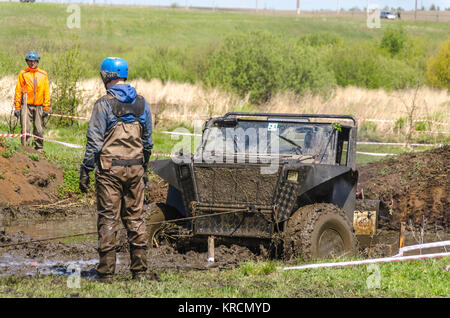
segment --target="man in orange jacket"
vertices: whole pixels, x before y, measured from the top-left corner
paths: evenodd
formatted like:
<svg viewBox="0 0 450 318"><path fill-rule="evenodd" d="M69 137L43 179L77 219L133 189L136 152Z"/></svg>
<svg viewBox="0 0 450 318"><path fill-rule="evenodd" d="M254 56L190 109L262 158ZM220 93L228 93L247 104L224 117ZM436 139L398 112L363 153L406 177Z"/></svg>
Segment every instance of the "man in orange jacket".
<svg viewBox="0 0 450 318"><path fill-rule="evenodd" d="M37 53L33 51L29 51L25 59L28 65L27 69L20 71L15 91L14 108L15 106L14 115L19 119L23 98L23 94L27 93L28 116L27 119L27 133L30 133L31 129L31 121L33 124L33 135L43 138L43 118L49 115L50 107L50 103L49 82L47 72L46 72L38 67L39 57ZM43 147L43 140L41 139L35 138L33 144L36 150L41 151Z"/></svg>

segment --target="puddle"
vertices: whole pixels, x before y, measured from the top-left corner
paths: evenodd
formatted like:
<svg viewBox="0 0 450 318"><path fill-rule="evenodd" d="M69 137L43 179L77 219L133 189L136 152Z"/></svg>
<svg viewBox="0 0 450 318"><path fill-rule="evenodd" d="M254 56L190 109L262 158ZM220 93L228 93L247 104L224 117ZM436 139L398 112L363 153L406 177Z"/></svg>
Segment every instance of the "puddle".
<svg viewBox="0 0 450 318"><path fill-rule="evenodd" d="M63 220L48 220L37 223L34 221L26 222L22 221L18 223L12 223L5 226L5 230L6 234L9 234L21 231L37 240L61 236L71 235L89 232L95 232L97 229L97 215L80 215L66 218Z"/></svg>
<svg viewBox="0 0 450 318"><path fill-rule="evenodd" d="M0 256L0 276L9 276L17 274L19 271L21 275L29 276L44 275L64 275L68 276L79 271L82 277L91 277L96 275L95 268L94 268L98 262L98 259L82 260L70 261L46 260L42 261L38 260L18 258L8 254L4 254Z"/></svg>

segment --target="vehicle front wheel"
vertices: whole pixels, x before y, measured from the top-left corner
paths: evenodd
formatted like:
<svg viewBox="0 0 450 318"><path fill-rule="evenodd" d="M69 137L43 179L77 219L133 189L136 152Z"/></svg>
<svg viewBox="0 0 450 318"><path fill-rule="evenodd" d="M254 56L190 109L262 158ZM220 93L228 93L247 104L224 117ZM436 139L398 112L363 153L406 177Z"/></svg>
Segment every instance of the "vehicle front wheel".
<svg viewBox="0 0 450 318"><path fill-rule="evenodd" d="M356 248L356 239L351 222L346 216L343 210L332 204L324 203L320 203L302 207L295 212L287 222L288 222L284 231L284 258L289 259L301 257L305 260L336 257L339 256L349 256L354 255Z"/></svg>
<svg viewBox="0 0 450 318"><path fill-rule="evenodd" d="M176 232L177 225L174 223L165 223L165 221L177 219L183 217L175 209L163 203L152 203L149 208L149 212L145 214L145 219L148 236L148 247L158 247L163 244L169 244L174 243L175 240L172 234Z"/></svg>

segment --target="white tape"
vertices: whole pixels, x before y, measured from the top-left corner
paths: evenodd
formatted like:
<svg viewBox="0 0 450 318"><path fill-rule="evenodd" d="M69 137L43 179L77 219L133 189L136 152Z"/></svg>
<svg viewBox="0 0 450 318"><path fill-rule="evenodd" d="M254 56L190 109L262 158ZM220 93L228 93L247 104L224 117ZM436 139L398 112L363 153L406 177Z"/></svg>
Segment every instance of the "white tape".
<svg viewBox="0 0 450 318"><path fill-rule="evenodd" d="M56 117L68 118L75 119L86 120L90 120L90 118L86 117L78 116L64 115L51 113L48 115Z"/></svg>
<svg viewBox="0 0 450 318"><path fill-rule="evenodd" d="M178 135L193 136L197 136L201 137L203 135L199 134L186 133L178 132L173 132L165 131L161 131L161 133L173 135Z"/></svg>
<svg viewBox="0 0 450 318"><path fill-rule="evenodd" d="M335 267L341 267L359 265L363 265L377 263L395 262L404 261L425 259L432 258L439 258L446 257L450 256L450 252L446 253L438 253L432 254L416 255L399 257L397 256L385 258L369 259L370 260L353 261L345 262L329 263L313 264L283 268L283 270L302 269L328 268Z"/></svg>
<svg viewBox="0 0 450 318"><path fill-rule="evenodd" d="M356 154L360 154L374 156L392 156L396 154L384 153L377 153L361 152L357 151Z"/></svg>
<svg viewBox="0 0 450 318"><path fill-rule="evenodd" d="M408 146L406 145L415 146L419 146L436 147L440 147L443 145L441 144L416 144L398 143L394 143L372 142L357 142L357 144L370 145L382 145L401 146Z"/></svg>
<svg viewBox="0 0 450 318"><path fill-rule="evenodd" d="M81 149L85 148L85 146L74 144L58 141L49 139L36 136L32 134L25 134L27 135L34 138L41 139L45 141L46 141L58 144L68 147L74 148Z"/></svg>
<svg viewBox="0 0 450 318"><path fill-rule="evenodd" d="M434 242L414 245L403 247L399 249L399 253L396 255L394 256L403 256L404 252L415 250L431 248L437 247L441 247L450 245L450 240L446 240L448 241Z"/></svg>

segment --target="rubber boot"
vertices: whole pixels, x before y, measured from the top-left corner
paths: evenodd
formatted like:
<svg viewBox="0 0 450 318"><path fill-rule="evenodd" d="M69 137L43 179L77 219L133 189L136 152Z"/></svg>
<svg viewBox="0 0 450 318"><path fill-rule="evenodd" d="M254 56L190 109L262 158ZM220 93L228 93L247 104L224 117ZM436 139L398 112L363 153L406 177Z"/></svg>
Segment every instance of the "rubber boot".
<svg viewBox="0 0 450 318"><path fill-rule="evenodd" d="M114 275L115 271L116 261L116 252L117 251L113 250L112 251L104 252L100 252L99 250L99 263L97 267L97 271L99 275L99 276L103 276L105 277Z"/></svg>
<svg viewBox="0 0 450 318"><path fill-rule="evenodd" d="M147 269L147 248L145 247L138 247L130 245L130 260L131 258L130 266L130 270L133 272L145 272Z"/></svg>

